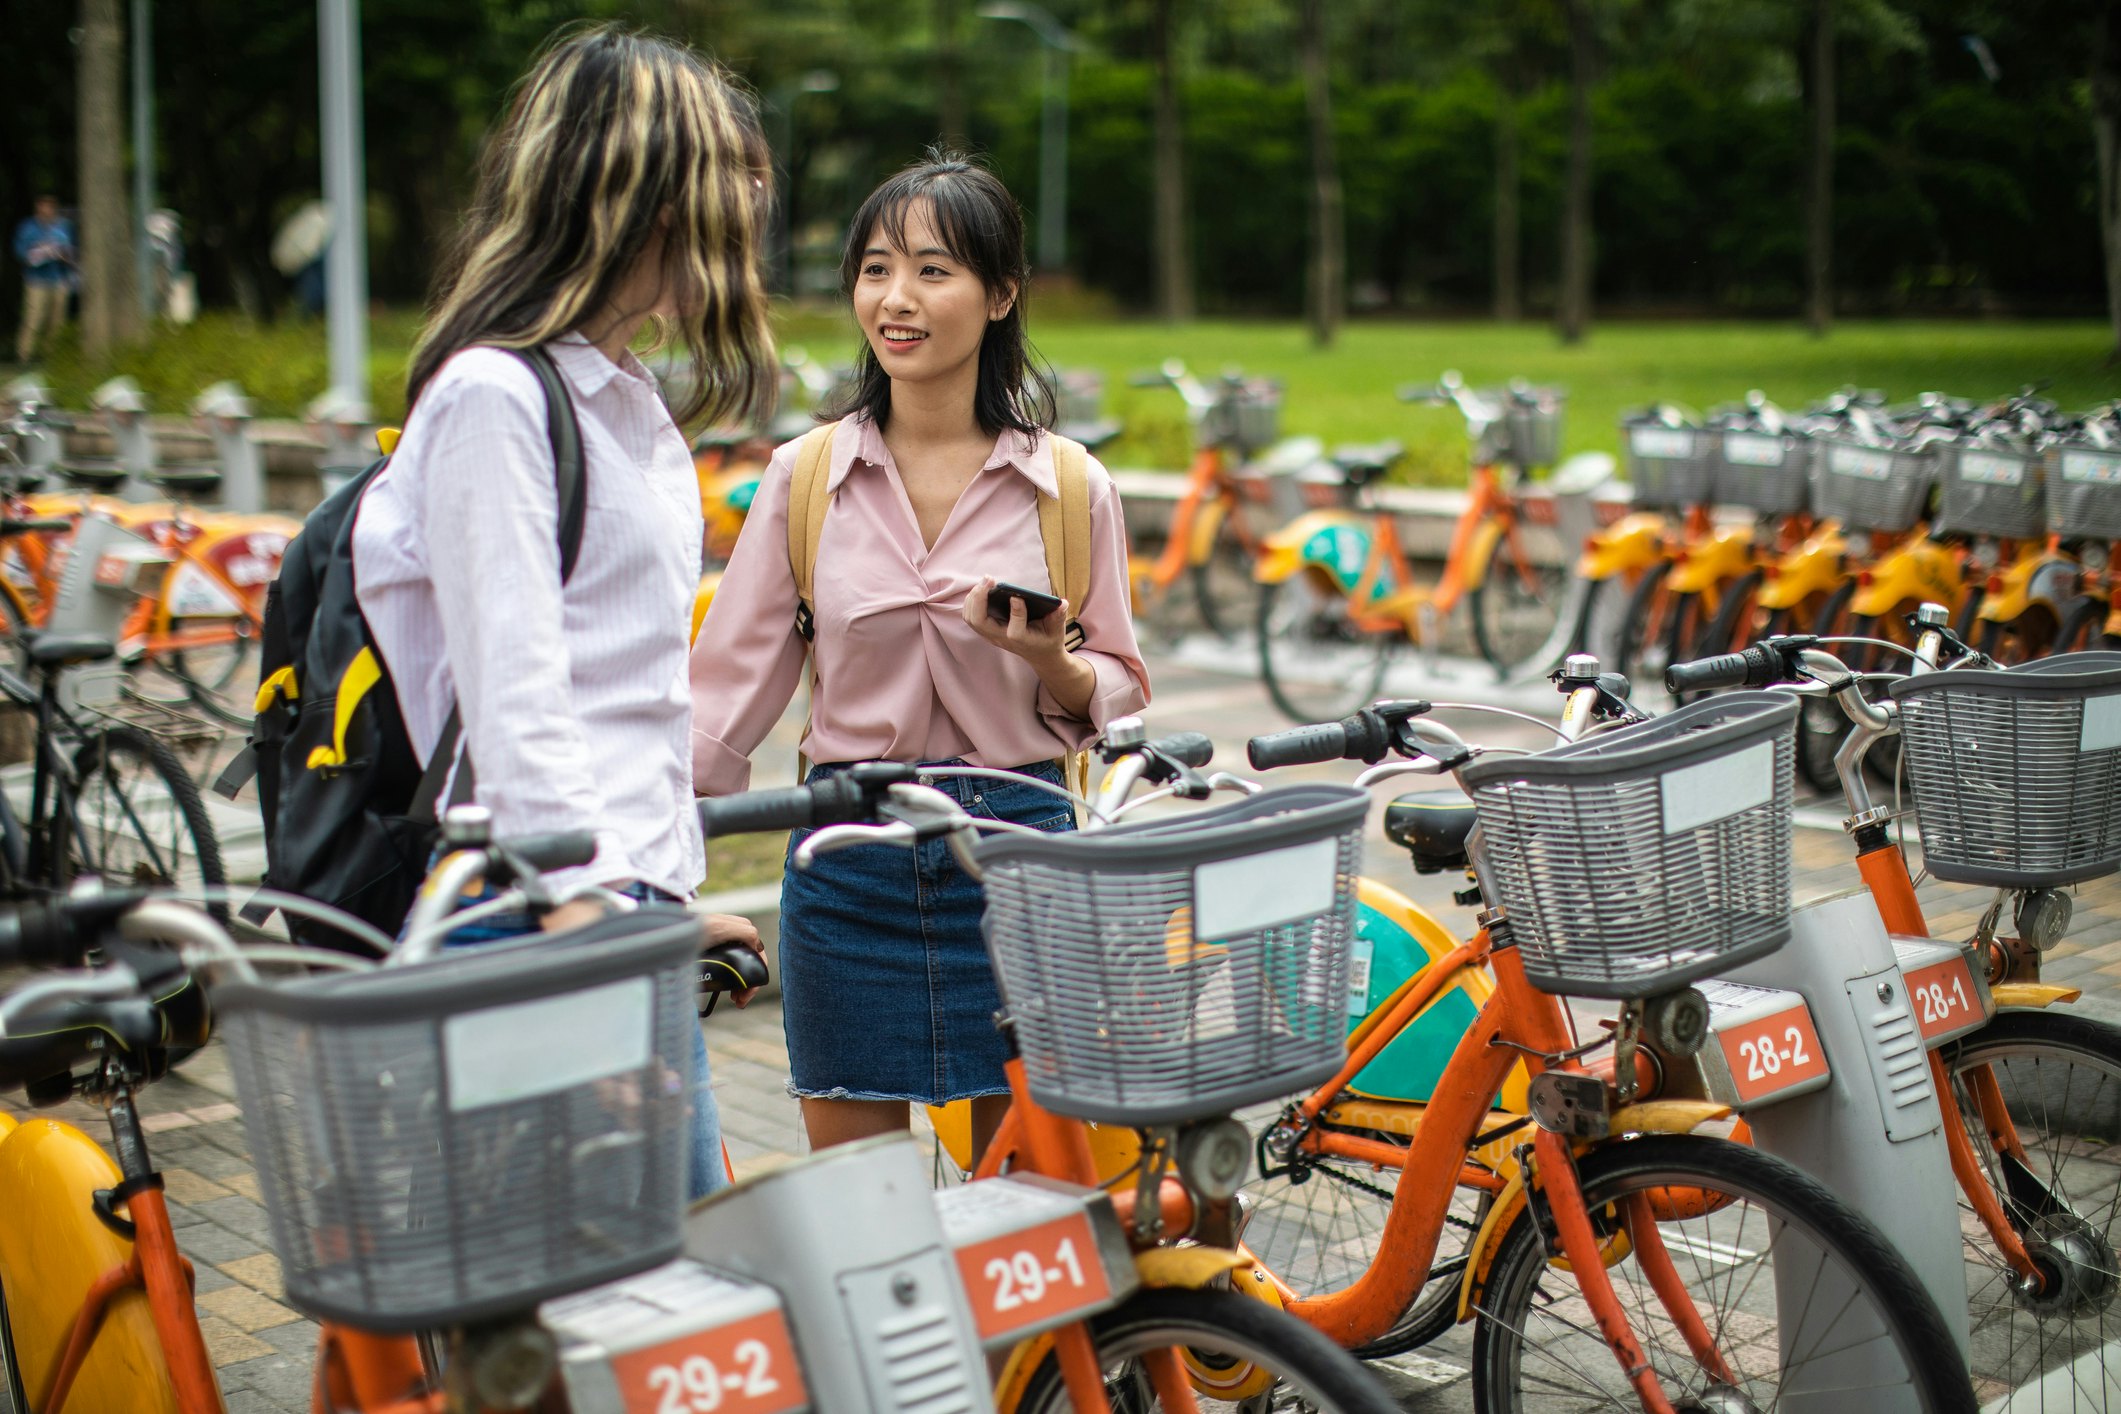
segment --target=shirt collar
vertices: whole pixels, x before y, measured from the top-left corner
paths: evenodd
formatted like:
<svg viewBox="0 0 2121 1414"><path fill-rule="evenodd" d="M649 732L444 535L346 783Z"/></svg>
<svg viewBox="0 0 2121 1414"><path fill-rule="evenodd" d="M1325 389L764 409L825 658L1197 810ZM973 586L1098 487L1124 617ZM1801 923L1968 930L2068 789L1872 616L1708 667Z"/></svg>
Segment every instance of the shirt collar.
<svg viewBox="0 0 2121 1414"><path fill-rule="evenodd" d="M1058 497L1057 475L1054 467L1051 438L1043 434L1029 434L1006 428L999 437L982 470L1006 466L1015 470L1039 492L1050 497ZM836 491L858 462L877 469L891 463L891 455L881 432L864 412L848 416L834 436L826 492Z"/></svg>
<svg viewBox="0 0 2121 1414"><path fill-rule="evenodd" d="M585 397L594 396L622 374L653 387L652 377L630 350L623 352L619 363L614 363L577 331L571 331L554 338L549 345L555 364L578 392Z"/></svg>

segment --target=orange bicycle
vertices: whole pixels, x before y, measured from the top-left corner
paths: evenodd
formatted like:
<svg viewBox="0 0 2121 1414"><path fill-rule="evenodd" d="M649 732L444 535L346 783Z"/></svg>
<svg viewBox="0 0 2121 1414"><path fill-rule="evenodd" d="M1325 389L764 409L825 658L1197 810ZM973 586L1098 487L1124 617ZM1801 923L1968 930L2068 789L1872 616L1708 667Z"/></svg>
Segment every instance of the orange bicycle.
<svg viewBox="0 0 2121 1414"><path fill-rule="evenodd" d="M1432 586L1417 583L1389 512L1372 504L1371 490L1397 455L1397 446L1338 456L1339 486L1350 506L1306 512L1268 537L1254 575L1260 586L1256 636L1263 679L1276 705L1298 723L1336 718L1377 697L1393 649L1409 642L1435 650L1448 617L1465 604L1478 653L1505 678L1533 667L1553 637L1564 597L1566 566L1533 555L1524 532L1528 519L1518 493L1528 468L1552 462L1558 450L1562 397L1558 390L1520 385L1479 393L1448 372L1435 387L1403 390L1403 401L1454 405L1463 416L1473 449L1470 485L1440 577Z"/></svg>
<svg viewBox="0 0 2121 1414"><path fill-rule="evenodd" d="M1633 934L1556 938L1549 897L1534 894L1482 913L1482 930L1409 987L1393 1015L1411 1018L1462 970L1492 968L1495 990L1401 1142L1376 1137L1342 1092L1385 1042L1384 1032L1344 1049L1345 945L1364 796L1330 785L1263 792L1230 807L1053 837L1013 830L976 844L977 823L940 792L893 784L874 824L822 828L800 843L796 857L859 843L947 837L960 864L985 878L988 936L1019 1057L1008 1067L1013 1107L977 1170L1105 1182L1135 1243L1210 1271L1353 1348L1384 1335L1423 1287L1455 1190L1470 1185L1492 1195L1467 1266L1461 1315L1475 1323L1475 1405L1485 1411L1610 1405L1655 1410L1767 1408L1801 1390L1831 1407L1973 1410L1972 1394L1942 1318L1903 1261L1868 1222L1785 1162L1695 1130L1728 1119L1730 1108L1703 1101L1640 1103L1585 1064L1601 1048L1633 1048L1642 1011L1631 1004L1616 1037L1579 1038L1558 994L1652 998L1777 943L1787 920L1791 703L1708 703L1544 757L1483 759L1414 704L1381 704L1360 733L1316 726L1257 743L1258 756L1291 762L1417 756L1405 769L1451 770L1475 793L1480 817L1500 839L1482 858L1588 851L1590 826L1525 821L1510 803L1608 794L1598 820L1662 829L1657 800L1667 770L1770 766L1766 801L1689 804L1673 826L1674 846L1610 868L1603 896L1633 906ZM1398 1175L1379 1253L1347 1289L1299 1293L1238 1247L1246 1212L1234 1197L1252 1156L1250 1138L1227 1111L1297 1082L1314 1084L1263 1141L1277 1159L1340 1154ZM1727 867L1755 881L1747 903L1675 938L1677 916ZM1121 746L1097 816L1171 752ZM1124 1174L1100 1173L1087 1131L1133 1129L1139 1156ZM1531 1073L1532 1115L1497 1119L1493 1100L1520 1061ZM1734 842L1780 835L1782 873L1728 855ZM1251 1370L1188 1366L1192 1383L1246 1391ZM1197 796L1210 784L1190 770L1167 773L1179 792Z"/></svg>

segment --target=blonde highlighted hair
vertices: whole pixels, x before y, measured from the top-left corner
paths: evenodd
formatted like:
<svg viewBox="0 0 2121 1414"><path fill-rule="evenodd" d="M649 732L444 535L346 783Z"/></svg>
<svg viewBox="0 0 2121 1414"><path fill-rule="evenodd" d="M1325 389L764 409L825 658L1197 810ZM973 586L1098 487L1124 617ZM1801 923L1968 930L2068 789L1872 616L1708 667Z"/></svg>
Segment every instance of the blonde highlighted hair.
<svg viewBox="0 0 2121 1414"><path fill-rule="evenodd" d="M604 313L666 214L663 287L676 295L677 318L656 320L656 347L682 343L694 366L692 385L672 398L672 415L682 424L770 416L778 380L760 261L770 190L770 157L750 99L723 70L677 42L611 25L564 28L543 49L483 147L474 198L440 269L408 377L408 405L451 355L473 345L526 347L546 342Z"/></svg>

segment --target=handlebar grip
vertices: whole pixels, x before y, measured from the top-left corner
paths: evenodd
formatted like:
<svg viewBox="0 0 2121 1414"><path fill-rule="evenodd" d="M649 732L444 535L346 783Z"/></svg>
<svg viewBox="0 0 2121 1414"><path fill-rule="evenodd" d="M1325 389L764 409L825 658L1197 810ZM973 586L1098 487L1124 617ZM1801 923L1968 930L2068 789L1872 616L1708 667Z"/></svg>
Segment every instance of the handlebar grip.
<svg viewBox="0 0 2121 1414"><path fill-rule="evenodd" d="M1200 732L1186 731L1155 739L1147 744L1162 755L1196 769L1207 766L1214 758L1214 744L1208 736Z"/></svg>
<svg viewBox="0 0 2121 1414"><path fill-rule="evenodd" d="M1323 763L1340 760L1347 754L1348 740L1345 723L1320 723L1253 737L1248 743L1246 756L1255 770L1268 770L1290 765Z"/></svg>
<svg viewBox="0 0 2121 1414"><path fill-rule="evenodd" d="M1747 686L1751 668L1745 653L1727 653L1693 661L1673 663L1666 669L1665 682L1668 690L1675 693Z"/></svg>
<svg viewBox="0 0 2121 1414"><path fill-rule="evenodd" d="M814 824L816 802L811 787L798 786L780 789L757 791L721 798L705 799L698 802L697 809L703 833L709 838L741 834L808 828Z"/></svg>
<svg viewBox="0 0 2121 1414"><path fill-rule="evenodd" d="M78 967L88 951L102 941L102 934L148 895L141 889L106 889L85 897L66 897L21 903L0 912L0 962L40 967Z"/></svg>
<svg viewBox="0 0 2121 1414"><path fill-rule="evenodd" d="M701 950L698 965L698 991L702 994L742 991L765 985L769 979L768 965L761 955L746 944L732 942L712 946Z"/></svg>
<svg viewBox="0 0 2121 1414"><path fill-rule="evenodd" d="M63 534L71 532L75 526L72 521L60 518L18 519L0 519L0 537L28 534Z"/></svg>
<svg viewBox="0 0 2121 1414"><path fill-rule="evenodd" d="M527 865L541 873L589 864L595 856L598 846L593 832L576 830L556 832L527 836L501 842L506 848Z"/></svg>

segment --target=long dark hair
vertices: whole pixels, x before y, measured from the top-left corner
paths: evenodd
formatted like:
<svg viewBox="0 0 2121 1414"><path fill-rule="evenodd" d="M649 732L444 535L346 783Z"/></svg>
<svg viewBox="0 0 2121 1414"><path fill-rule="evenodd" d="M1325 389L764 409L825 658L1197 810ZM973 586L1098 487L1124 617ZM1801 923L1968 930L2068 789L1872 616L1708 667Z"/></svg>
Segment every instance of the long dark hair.
<svg viewBox="0 0 2121 1414"><path fill-rule="evenodd" d="M995 174L963 154L931 147L922 161L909 166L883 183L866 199L849 228L842 263L842 293L851 300L871 234L879 229L897 248L906 249L906 215L915 202L929 202L937 235L952 258L972 270L991 297L1013 286L1016 294L1006 315L987 324L980 347L974 413L981 430L996 437L1007 428L1030 434L1052 426L1058 414L1052 384L1027 337L1023 312L1030 271L1026 255L1022 212ZM856 382L851 391L819 412L820 421L861 412L880 428L887 425L890 412L890 379L864 337L856 357Z"/></svg>
<svg viewBox="0 0 2121 1414"><path fill-rule="evenodd" d="M451 355L476 344L528 348L574 329L603 311L668 212L663 274L678 295L679 318L655 321L658 348L677 340L692 357L694 381L671 407L679 423L770 415L777 391L777 367L759 264L771 163L752 104L728 74L680 43L609 24L562 29L539 56L484 146L473 200L442 265L408 375L408 406Z"/></svg>

